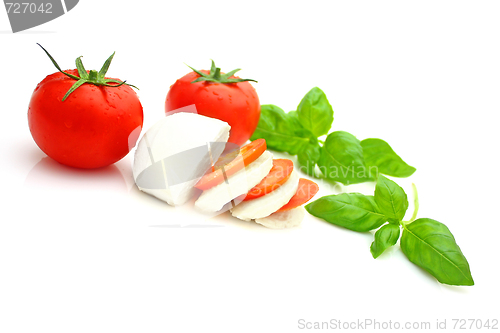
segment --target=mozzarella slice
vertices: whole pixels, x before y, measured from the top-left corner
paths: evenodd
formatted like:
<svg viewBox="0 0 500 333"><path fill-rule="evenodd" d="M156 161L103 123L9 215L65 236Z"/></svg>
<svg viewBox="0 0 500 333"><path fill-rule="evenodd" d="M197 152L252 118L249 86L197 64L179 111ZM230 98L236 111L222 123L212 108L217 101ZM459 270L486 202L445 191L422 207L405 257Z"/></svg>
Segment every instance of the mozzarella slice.
<svg viewBox="0 0 500 333"><path fill-rule="evenodd" d="M296 170L294 170L287 181L277 189L263 196L256 199L241 202L235 207L231 209L232 215L242 220L248 221L268 216L275 212L287 203L295 194L298 188L299 180L299 176Z"/></svg>
<svg viewBox="0 0 500 333"><path fill-rule="evenodd" d="M282 229L294 227L300 225L305 215L305 210L301 205L299 207L281 212L277 212L270 215L266 217L262 218L255 219L255 222L264 226L268 228L275 229Z"/></svg>
<svg viewBox="0 0 500 333"><path fill-rule="evenodd" d="M158 122L145 133L139 142L134 157L133 173L134 179L139 189L164 201L171 205L182 205L194 195L194 186L211 166L213 160L217 160L223 151L229 136L230 127L226 122L192 113L176 113L166 117Z"/></svg>
<svg viewBox="0 0 500 333"><path fill-rule="evenodd" d="M216 212L220 210L228 203L232 200L246 194L264 178L267 176L273 165L273 154L266 150L260 157L246 167L232 175L224 182L204 191L195 203L195 207L201 211L208 213Z"/></svg>

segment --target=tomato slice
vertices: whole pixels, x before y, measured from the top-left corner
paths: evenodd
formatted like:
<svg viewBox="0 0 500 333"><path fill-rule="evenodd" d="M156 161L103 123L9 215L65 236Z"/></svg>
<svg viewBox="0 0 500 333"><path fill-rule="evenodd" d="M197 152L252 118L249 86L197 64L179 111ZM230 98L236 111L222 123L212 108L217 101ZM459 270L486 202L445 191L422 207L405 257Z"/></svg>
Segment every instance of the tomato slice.
<svg viewBox="0 0 500 333"><path fill-rule="evenodd" d="M273 191L278 188L288 180L293 170L293 162L288 159L273 159L273 166L270 171L268 175L258 184L249 191L247 195L243 200L244 201L255 199L263 196Z"/></svg>
<svg viewBox="0 0 500 333"><path fill-rule="evenodd" d="M319 186L314 182L308 179L300 178L298 188L296 193L287 204L280 208L277 212L280 212L292 209L302 205L310 200L319 190Z"/></svg>
<svg viewBox="0 0 500 333"><path fill-rule="evenodd" d="M205 174L195 186L197 189L206 190L224 182L224 172L226 177L228 177L247 166L258 158L263 154L267 147L265 139L258 139L238 149L235 149L227 153L219 158L212 168L212 172Z"/></svg>

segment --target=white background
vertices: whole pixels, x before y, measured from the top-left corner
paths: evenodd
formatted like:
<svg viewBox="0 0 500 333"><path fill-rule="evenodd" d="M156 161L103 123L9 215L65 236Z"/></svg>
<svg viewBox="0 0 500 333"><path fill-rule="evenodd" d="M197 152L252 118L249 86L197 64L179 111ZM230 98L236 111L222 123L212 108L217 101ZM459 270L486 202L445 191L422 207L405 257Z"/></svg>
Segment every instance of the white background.
<svg viewBox="0 0 500 333"><path fill-rule="evenodd" d="M498 254L499 212L498 130L500 106L500 3L496 1L251 1L114 1L83 0L65 16L25 32L12 35L5 11L0 9L0 105L2 124L0 147L2 181L0 235L0 332L299 332L298 321L365 320L412 322L447 320L447 330L453 329L453 318L499 320ZM472 287L442 286L431 276L407 261L397 245L375 261L368 250L374 235L353 233L308 216L299 228L281 231L270 230L223 215L208 220L188 208L175 209L135 189L131 173L131 154L111 167L93 171L74 170L57 164L43 155L30 136L26 115L30 96L37 83L56 70L35 42L47 48L63 68L74 68L74 59L82 54L86 69L98 69L113 50L117 53L108 73L138 86L145 116L145 129L163 116L165 96L171 83L189 71L184 62L196 68L209 68L211 58L225 71L242 67L241 76L259 80L255 86L263 104L271 103L293 111L307 91L316 85L325 91L335 111L333 130L350 131L360 139L375 137L385 139L417 171L410 179L397 179L411 197L411 182L417 183L420 197L420 217L429 217L447 224L468 260L476 285ZM372 194L373 184L336 188L320 183L320 196L349 190ZM187 223L212 227L185 227Z"/></svg>

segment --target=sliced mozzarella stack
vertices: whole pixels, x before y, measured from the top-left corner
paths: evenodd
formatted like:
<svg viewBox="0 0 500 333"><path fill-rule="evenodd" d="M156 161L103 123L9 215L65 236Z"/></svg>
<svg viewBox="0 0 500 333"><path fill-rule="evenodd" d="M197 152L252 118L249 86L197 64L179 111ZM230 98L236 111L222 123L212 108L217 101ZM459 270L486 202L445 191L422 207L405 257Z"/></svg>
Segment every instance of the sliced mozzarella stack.
<svg viewBox="0 0 500 333"><path fill-rule="evenodd" d="M298 173L293 167L293 161L286 159L272 159L272 154L265 150L266 146L264 140L260 139L251 143L221 157L215 164L212 172L206 174L195 187L204 190L194 205L203 212L212 213L229 208L233 216L246 221L254 220L261 225L275 229L289 228L300 224L304 217L304 211L301 206L315 195L318 189L317 185L313 182L305 179L299 179Z"/></svg>
<svg viewBox="0 0 500 333"><path fill-rule="evenodd" d="M217 159L223 151L229 136L230 127L226 122L192 113L175 113L159 121L144 134L137 147L134 158L133 173L134 179L139 189L164 201L171 205L182 205L194 195L194 186L212 165L212 159Z"/></svg>

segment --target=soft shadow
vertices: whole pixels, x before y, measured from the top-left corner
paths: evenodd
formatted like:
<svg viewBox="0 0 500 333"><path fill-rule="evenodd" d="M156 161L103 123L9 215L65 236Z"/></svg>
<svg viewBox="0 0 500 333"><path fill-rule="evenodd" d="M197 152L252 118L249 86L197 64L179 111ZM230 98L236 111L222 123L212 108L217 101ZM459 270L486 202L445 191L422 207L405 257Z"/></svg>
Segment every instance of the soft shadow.
<svg viewBox="0 0 500 333"><path fill-rule="evenodd" d="M26 31L22 31L15 33L18 34L49 34L56 33L56 31L36 31L24 30Z"/></svg>
<svg viewBox="0 0 500 333"><path fill-rule="evenodd" d="M150 225L150 227L161 228L218 228L223 227L225 226L219 225L212 225L192 224L182 225L178 224L180 225Z"/></svg>
<svg viewBox="0 0 500 333"><path fill-rule="evenodd" d="M42 157L43 158L48 156L35 144L33 140L26 140L28 139L18 142L10 147L10 154L9 158L12 162L20 165L33 166L41 161Z"/></svg>
<svg viewBox="0 0 500 333"><path fill-rule="evenodd" d="M127 192L128 190L126 182L120 170L114 165L96 169L80 169L66 166L59 163L49 157L44 157L31 169L26 178L24 183L24 187L41 190L56 189L67 191L75 191L87 190L92 191L99 190L110 191Z"/></svg>
<svg viewBox="0 0 500 333"><path fill-rule="evenodd" d="M18 33L13 33L13 32L9 30L7 31L0 31L0 34L47 34L56 33L56 31L29 31L29 30L17 32Z"/></svg>
<svg viewBox="0 0 500 333"><path fill-rule="evenodd" d="M442 284L439 284L442 289L457 293L464 294L469 294L471 289L470 288L474 286L458 286Z"/></svg>
<svg viewBox="0 0 500 333"><path fill-rule="evenodd" d="M170 211L177 208L169 205L165 202L148 193L141 191L135 184L128 190L128 194L135 200L140 203L148 206L147 210L148 209L158 209Z"/></svg>

